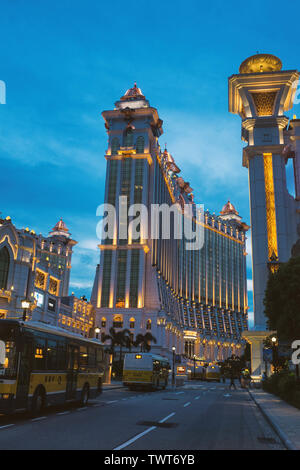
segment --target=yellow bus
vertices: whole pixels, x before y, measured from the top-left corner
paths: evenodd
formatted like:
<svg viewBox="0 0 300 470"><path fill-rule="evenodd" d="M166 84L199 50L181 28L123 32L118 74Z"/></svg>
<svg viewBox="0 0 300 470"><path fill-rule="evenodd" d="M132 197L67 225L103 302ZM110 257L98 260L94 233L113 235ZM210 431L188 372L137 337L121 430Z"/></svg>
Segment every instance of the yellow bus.
<svg viewBox="0 0 300 470"><path fill-rule="evenodd" d="M23 322L15 320L0 320L0 413L10 413L21 410L30 410L34 414L38 414L45 406L79 400L82 404L86 404L89 398L95 398L102 390L102 385L106 364L106 360L103 344L96 340L86 339L76 334L38 322Z"/></svg>
<svg viewBox="0 0 300 470"><path fill-rule="evenodd" d="M123 384L131 389L138 387L157 389L161 388L165 389L168 383L168 379L170 366L168 359L161 356L150 353L127 353L124 358L123 377Z"/></svg>

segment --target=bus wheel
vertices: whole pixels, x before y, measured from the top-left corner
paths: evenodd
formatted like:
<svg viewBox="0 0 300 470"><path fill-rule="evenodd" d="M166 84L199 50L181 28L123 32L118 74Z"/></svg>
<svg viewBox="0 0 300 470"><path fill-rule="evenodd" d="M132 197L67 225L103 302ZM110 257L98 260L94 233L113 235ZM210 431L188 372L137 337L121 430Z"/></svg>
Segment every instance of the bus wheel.
<svg viewBox="0 0 300 470"><path fill-rule="evenodd" d="M32 408L31 406L32 415L35 416L39 414L43 409L45 406L46 399L45 392L42 388L43 387L38 387L40 388L37 388L34 394L32 401Z"/></svg>
<svg viewBox="0 0 300 470"><path fill-rule="evenodd" d="M82 406L86 406L88 402L89 398L89 385L87 384L85 384L82 391L81 396L80 403Z"/></svg>

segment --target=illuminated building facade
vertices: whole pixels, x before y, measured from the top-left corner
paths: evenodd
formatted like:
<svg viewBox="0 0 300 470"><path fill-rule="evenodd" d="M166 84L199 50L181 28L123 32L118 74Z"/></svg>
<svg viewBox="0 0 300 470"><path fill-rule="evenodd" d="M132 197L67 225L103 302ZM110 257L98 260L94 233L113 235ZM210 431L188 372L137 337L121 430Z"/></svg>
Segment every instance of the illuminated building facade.
<svg viewBox="0 0 300 470"><path fill-rule="evenodd" d="M283 71L280 59L270 54L258 54L247 59L240 65L239 74L229 77L229 111L240 115L242 122L242 140L247 144L243 149L243 166L248 167L249 177L252 243L254 306L254 320L256 333L246 334L252 343L254 357L252 367L257 375L261 375L262 369L261 345L266 329L263 300L269 272L277 269L279 263L288 261L293 246L297 240L297 227L300 221L299 214L300 184L299 179L300 157L299 138L299 120L290 120L283 114L292 108L297 86L299 74L296 70ZM294 159L296 198L289 194L286 181L286 164L289 157Z"/></svg>
<svg viewBox="0 0 300 470"><path fill-rule="evenodd" d="M79 325L76 332L87 335L87 326L93 317L93 309L92 305L79 299L70 301L68 296L72 253L73 247L77 242L71 239L68 229L62 220L58 222L48 236L37 235L33 230L25 229L17 229L8 216L6 219L0 218L0 318L10 318L21 319L26 316L26 320L41 321L54 325L59 326L59 319L62 319L63 313L76 317L75 326ZM88 304L84 306L88 311L89 320L84 319L80 325L75 306L82 311L81 303ZM74 331L74 321L71 322L70 330ZM69 326L67 322L62 326ZM70 305L64 306L63 302Z"/></svg>
<svg viewBox="0 0 300 470"><path fill-rule="evenodd" d="M201 224L203 230L204 242L202 249L187 250L185 239L175 239L172 224L170 240L159 237L154 239L146 235L145 223L141 223L138 237L132 239L130 229L123 238L119 235L126 220L120 220L122 205L142 204L148 208L148 234L154 221L149 215L154 204L175 205L181 216L184 205L190 205L193 211L195 206L192 187L179 175L180 170L167 150L161 151L158 140L163 131L161 120L156 109L152 107L135 84L115 105L115 110L102 112L108 135L108 147L105 157L107 162L105 202L115 206L117 217L113 237L102 239L100 261L97 268L91 300L96 309L96 325L107 334L110 327L129 329L134 337L139 333L151 332L158 342L151 347L154 351L170 356L174 346L177 354L191 358L195 355L203 360L216 360L241 351L241 333L247 326L247 301L245 255L245 233L248 228L229 201L218 216L204 211ZM120 202L119 196L127 196L127 202Z"/></svg>
<svg viewBox="0 0 300 470"><path fill-rule="evenodd" d="M73 294L66 297L62 297L60 307L58 321L58 326L69 331L89 337L94 337L94 308L92 304L84 297L78 298Z"/></svg>

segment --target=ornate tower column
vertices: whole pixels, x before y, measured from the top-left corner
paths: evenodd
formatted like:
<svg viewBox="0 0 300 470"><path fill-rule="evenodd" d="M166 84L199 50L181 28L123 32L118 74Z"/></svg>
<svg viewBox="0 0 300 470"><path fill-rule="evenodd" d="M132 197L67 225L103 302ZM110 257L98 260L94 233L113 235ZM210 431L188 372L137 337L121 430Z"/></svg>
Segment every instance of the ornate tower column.
<svg viewBox="0 0 300 470"><path fill-rule="evenodd" d="M289 119L283 114L292 107L299 74L296 70L282 71L282 65L280 59L270 54L258 54L247 59L240 65L239 74L229 77L229 112L239 114L242 120L242 140L247 144L243 150L243 166L248 167L249 178L252 243L253 282L254 306L254 321L256 330L266 330L266 321L263 302L269 270L277 269L278 263L288 261L291 255L291 249L297 238L296 226L298 214L295 200L288 192L286 182L284 147L284 129L288 126Z"/></svg>

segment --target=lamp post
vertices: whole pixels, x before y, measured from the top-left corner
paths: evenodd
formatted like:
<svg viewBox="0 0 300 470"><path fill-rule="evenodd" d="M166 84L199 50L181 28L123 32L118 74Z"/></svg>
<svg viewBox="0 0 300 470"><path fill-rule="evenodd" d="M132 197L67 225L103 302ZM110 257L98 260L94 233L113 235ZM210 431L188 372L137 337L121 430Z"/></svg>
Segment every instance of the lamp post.
<svg viewBox="0 0 300 470"><path fill-rule="evenodd" d="M172 374L172 386L174 389L175 383L175 351L176 349L173 345L172 349L172 353L173 353L172 357L173 361Z"/></svg>
<svg viewBox="0 0 300 470"><path fill-rule="evenodd" d="M23 309L23 315L22 320L25 321L26 321L27 317L27 309L31 308L30 307L30 301L28 299L24 299L23 301L22 299L21 305Z"/></svg>
<svg viewBox="0 0 300 470"><path fill-rule="evenodd" d="M99 339L99 335L101 330L99 329L101 328L97 327L95 329L96 339Z"/></svg>
<svg viewBox="0 0 300 470"><path fill-rule="evenodd" d="M277 353L277 346L276 348L277 339L274 335L271 339L272 343L272 360L275 373L277 370L277 364L278 360Z"/></svg>
<svg viewBox="0 0 300 470"><path fill-rule="evenodd" d="M193 357L194 365L194 381L196 376L195 371L196 359L196 355L194 353Z"/></svg>

